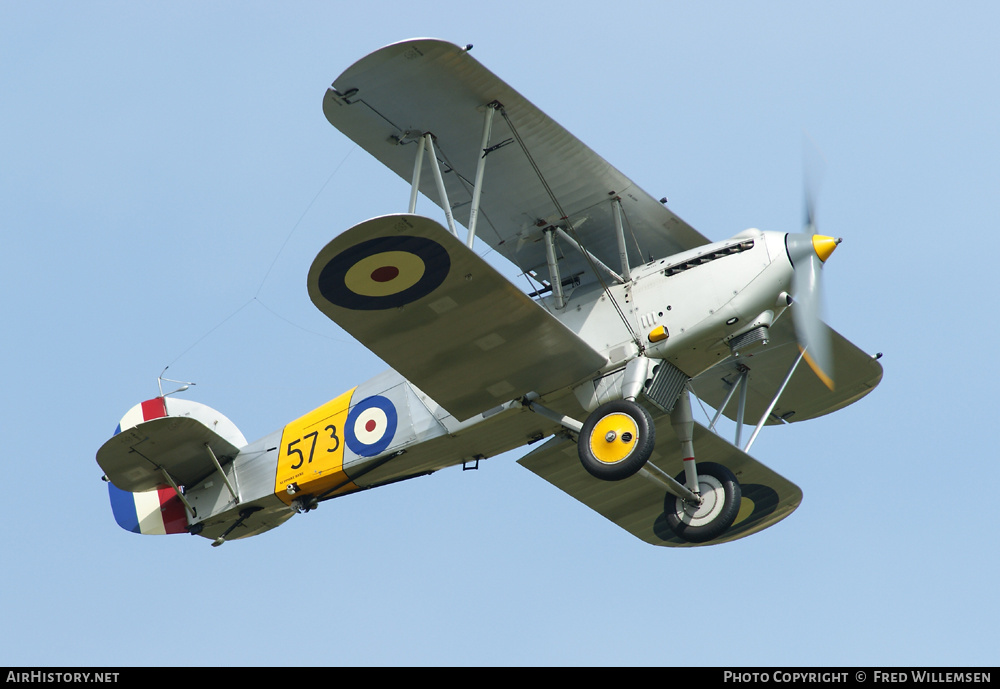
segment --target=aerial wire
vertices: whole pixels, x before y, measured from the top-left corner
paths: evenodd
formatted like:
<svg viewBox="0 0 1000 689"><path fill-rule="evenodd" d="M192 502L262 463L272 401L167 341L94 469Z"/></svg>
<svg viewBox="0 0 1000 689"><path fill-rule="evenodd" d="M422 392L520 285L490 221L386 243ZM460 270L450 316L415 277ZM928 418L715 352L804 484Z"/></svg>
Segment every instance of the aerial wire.
<svg viewBox="0 0 1000 689"><path fill-rule="evenodd" d="M317 193L313 197L287 235L264 275L257 290L254 295L254 299L257 299L264 285L283 251L303 220L320 196L325 190L331 181L353 152L358 147L354 144L349 150L342 160L337 164Z"/></svg>
<svg viewBox="0 0 1000 689"><path fill-rule="evenodd" d="M305 208L286 236L263 276L253 296L210 329L179 354L168 364L168 368L242 311L251 303L256 302L273 315L291 325L307 332L338 341L342 341L317 333L292 322L269 307L259 298L261 292L283 251L313 206L329 185L334 177L357 147L353 145L335 167L326 180Z"/></svg>

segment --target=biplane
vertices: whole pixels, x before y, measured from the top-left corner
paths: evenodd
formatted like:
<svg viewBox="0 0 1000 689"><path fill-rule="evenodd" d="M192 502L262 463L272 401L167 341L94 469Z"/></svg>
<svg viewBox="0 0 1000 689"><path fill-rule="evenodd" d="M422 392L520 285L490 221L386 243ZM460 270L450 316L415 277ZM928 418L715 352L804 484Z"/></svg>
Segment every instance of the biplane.
<svg viewBox="0 0 1000 689"><path fill-rule="evenodd" d="M817 233L810 213L801 232L749 230L712 243L475 60L466 48L429 38L391 44L357 61L335 80L322 101L329 122L410 184L408 211L371 218L341 233L318 253L306 279L314 306L392 367L260 439L250 443L229 419L207 406L163 393L132 408L97 454L118 524L136 533L192 533L221 543L262 533L330 499L457 466L473 468L486 458L527 446L518 463L635 536L653 545L687 547L734 541L773 525L794 511L803 497L799 487L747 454L762 428L814 419L857 401L878 386L882 365L824 323L819 314L821 269L840 241ZM530 289L519 288L476 252L476 246L511 262ZM442 208L443 223L415 213L420 193ZM723 415L735 422L735 438L723 437L716 426ZM692 398L711 408L703 424L693 419Z"/></svg>

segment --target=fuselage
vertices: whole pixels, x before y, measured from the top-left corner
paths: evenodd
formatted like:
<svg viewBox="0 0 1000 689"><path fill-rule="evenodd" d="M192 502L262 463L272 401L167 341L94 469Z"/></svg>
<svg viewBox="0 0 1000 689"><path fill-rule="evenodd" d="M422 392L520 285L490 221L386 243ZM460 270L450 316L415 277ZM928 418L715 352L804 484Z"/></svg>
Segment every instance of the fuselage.
<svg viewBox="0 0 1000 689"><path fill-rule="evenodd" d="M397 372L389 369L245 447L226 470L240 495L236 502L218 481L187 487L186 497L199 509L193 523L202 523L206 536L250 506L272 516L263 521L276 526L287 515L316 506L317 501L428 473L457 464L475 465L481 460L547 437L561 430L560 425L511 401L460 422ZM749 230L725 241L711 244L634 268L628 284L590 285L568 295L564 308L556 309L551 298L542 300L544 307L609 360L602 374L610 381L638 354L669 361L691 378L732 354L726 340L759 322L768 324L782 312L779 296L789 291L793 270L784 247L784 234ZM581 391L594 390L594 381L586 380L576 386L546 395L543 401L549 407L576 418L584 416L592 405Z"/></svg>
<svg viewBox="0 0 1000 689"><path fill-rule="evenodd" d="M551 297L543 301L549 311L596 349L608 357L610 369L619 367L642 351L648 357L668 360L692 378L732 354L727 340L759 323L767 326L780 315L787 302L780 297L790 291L793 269L785 250L785 233L748 230L730 239L706 245L632 269L632 280L626 284L611 284L606 291L596 283L569 295L563 308L557 310Z"/></svg>

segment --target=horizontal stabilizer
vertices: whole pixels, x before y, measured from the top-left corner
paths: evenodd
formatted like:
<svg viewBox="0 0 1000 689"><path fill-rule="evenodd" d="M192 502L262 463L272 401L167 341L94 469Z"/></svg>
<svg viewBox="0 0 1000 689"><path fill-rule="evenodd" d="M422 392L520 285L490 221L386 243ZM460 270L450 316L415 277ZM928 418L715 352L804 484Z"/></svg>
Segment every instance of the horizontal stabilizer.
<svg viewBox="0 0 1000 689"><path fill-rule="evenodd" d="M765 529L789 515L800 504L802 493L798 487L696 422L694 428L694 446L698 462L713 462L724 465L734 473L742 488L742 501L739 513L733 525L719 537L705 543L691 543L677 537L666 522L665 505L676 499L659 484L638 474L622 481L604 481L593 477L581 466L575 441L557 436L519 460L522 465L637 537L653 545L676 547L688 547L732 541ZM680 448L668 416L661 416L656 422L657 447L649 461L671 476L677 477L683 470Z"/></svg>
<svg viewBox="0 0 1000 689"><path fill-rule="evenodd" d="M186 400L155 398L134 407L123 418L114 436L98 450L97 461L110 482L123 491L140 492L171 488L167 473L177 486L193 485L217 469L212 453L221 466L231 461L247 442L228 418L205 405Z"/></svg>
<svg viewBox="0 0 1000 689"><path fill-rule="evenodd" d="M206 447L210 447L220 462L234 458L239 450L199 421L188 417L166 417L146 422L112 437L98 450L97 461L111 482L123 490L133 492L145 491L171 486L162 471L167 471L178 485L193 485L216 469Z"/></svg>

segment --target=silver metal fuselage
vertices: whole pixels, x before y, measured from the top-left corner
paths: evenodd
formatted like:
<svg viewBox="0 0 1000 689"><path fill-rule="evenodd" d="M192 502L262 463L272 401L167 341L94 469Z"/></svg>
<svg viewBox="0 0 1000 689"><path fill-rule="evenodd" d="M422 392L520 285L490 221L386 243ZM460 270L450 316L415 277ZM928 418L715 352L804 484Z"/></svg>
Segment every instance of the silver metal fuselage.
<svg viewBox="0 0 1000 689"><path fill-rule="evenodd" d="M782 313L784 305L778 297L790 290L793 268L787 256L784 233L748 230L732 238L651 262L631 270L632 281L624 284L590 285L568 295L564 308L556 309L552 296L543 301L550 312L597 350L609 358L608 370L617 368L640 353L636 338L641 342L646 356L670 361L691 378L732 355L727 339L758 325L769 325ZM665 328L666 338L655 342L648 335L661 326Z"/></svg>

